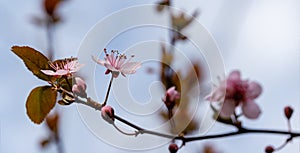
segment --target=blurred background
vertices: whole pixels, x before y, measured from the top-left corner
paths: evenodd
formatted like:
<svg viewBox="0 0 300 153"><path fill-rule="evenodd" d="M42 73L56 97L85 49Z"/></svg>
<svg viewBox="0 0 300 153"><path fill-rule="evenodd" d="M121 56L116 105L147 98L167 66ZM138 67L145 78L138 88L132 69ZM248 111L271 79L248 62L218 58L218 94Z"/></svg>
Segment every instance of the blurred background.
<svg viewBox="0 0 300 153"><path fill-rule="evenodd" d="M240 69L243 77L260 82L263 86L263 94L256 100L262 110L262 114L258 120L251 120L243 119L247 127L283 130L287 129L286 121L283 114L283 109L287 104L295 108L295 113L291 120L293 129L300 132L300 52L300 0L265 0L255 1L247 0L243 1L235 0L226 1L222 0L193 0L187 1L173 0L173 6L183 10L190 14L195 10L199 10L200 14L197 18L200 23L204 25L214 38L222 55L227 73L234 69ZM43 2L39 0L29 0L25 1L15 0L1 0L0 5L0 54L2 87L0 88L2 97L0 111L1 118L0 123L1 137L0 150L4 153L10 153L29 152L33 153L48 152L57 152L54 144L43 151L38 142L47 135L47 128L43 125L34 125L26 115L25 102L30 90L37 86L45 83L35 78L25 67L21 60L9 50L14 45L27 45L42 51L47 49L47 41L45 27L38 26L33 23L33 17L43 17ZM133 6L158 3L156 0L119 0L101 1L91 0L87 1L70 0L63 2L58 10L62 21L56 25L53 35L54 41L55 59L68 57L76 55L81 42L88 31L100 20L116 11ZM61 113L61 135L65 153L71 153L88 152L92 153L101 152L133 152L114 147L100 140L92 134L82 121L75 106L62 107L56 106ZM245 153L264 152L264 147L270 144L278 147L287 137L276 135L259 135L251 134L219 139L188 143L180 152L202 152L203 146L210 144L222 153L247 152ZM285 153L300 152L299 139L295 139L279 152ZM220 124L215 124L207 134L220 133L234 130L233 128ZM155 149L136 152L168 152L166 145ZM138 124L143 125L142 120ZM162 38L167 37L163 34Z"/></svg>

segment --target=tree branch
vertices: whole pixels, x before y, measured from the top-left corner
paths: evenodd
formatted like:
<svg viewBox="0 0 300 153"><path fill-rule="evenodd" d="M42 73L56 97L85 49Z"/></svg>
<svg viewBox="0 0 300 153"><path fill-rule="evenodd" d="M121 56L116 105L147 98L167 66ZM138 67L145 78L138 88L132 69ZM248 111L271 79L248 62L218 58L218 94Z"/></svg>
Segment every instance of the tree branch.
<svg viewBox="0 0 300 153"><path fill-rule="evenodd" d="M136 130L141 134L148 134L165 138L179 140L183 141L183 143L194 141L198 141L203 140L220 138L238 135L254 133L261 134L270 134L289 135L291 138L300 137L300 133L294 132L282 131L274 130L260 129L240 128L239 127L238 131L219 134L210 135L202 136L188 137L171 135L158 132L145 129L123 118L119 116L115 115L115 119L131 127ZM96 110L101 111L102 105L98 103L90 98L85 102L85 101L76 98L76 102L80 104L84 104L85 105L93 108Z"/></svg>

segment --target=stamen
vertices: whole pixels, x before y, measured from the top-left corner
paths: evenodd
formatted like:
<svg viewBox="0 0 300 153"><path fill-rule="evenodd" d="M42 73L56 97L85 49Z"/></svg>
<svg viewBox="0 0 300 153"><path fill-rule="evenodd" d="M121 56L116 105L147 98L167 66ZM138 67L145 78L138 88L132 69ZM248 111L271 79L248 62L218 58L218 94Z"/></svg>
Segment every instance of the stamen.
<svg viewBox="0 0 300 153"><path fill-rule="evenodd" d="M55 70L57 70L57 67L50 61L48 61L49 66Z"/></svg>

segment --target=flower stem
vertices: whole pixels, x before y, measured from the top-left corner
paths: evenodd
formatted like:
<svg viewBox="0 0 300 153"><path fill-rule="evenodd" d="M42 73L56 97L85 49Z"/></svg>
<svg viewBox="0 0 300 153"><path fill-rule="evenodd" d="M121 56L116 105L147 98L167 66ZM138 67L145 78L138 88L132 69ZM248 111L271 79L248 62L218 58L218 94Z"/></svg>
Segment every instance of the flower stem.
<svg viewBox="0 0 300 153"><path fill-rule="evenodd" d="M292 128L290 120L289 119L287 123L288 125L288 131L291 132Z"/></svg>
<svg viewBox="0 0 300 153"><path fill-rule="evenodd" d="M121 133L128 136L137 136L139 132L129 133L125 132L118 127L113 123L113 125L115 128L116 129Z"/></svg>
<svg viewBox="0 0 300 153"><path fill-rule="evenodd" d="M172 129L173 127L175 131L176 127L175 122L173 118L173 114L172 109L168 109L168 114L171 127Z"/></svg>
<svg viewBox="0 0 300 153"><path fill-rule="evenodd" d="M112 74L110 81L106 95L105 99L102 105L103 106L105 106L107 102L109 95L111 87L113 80L113 76Z"/></svg>

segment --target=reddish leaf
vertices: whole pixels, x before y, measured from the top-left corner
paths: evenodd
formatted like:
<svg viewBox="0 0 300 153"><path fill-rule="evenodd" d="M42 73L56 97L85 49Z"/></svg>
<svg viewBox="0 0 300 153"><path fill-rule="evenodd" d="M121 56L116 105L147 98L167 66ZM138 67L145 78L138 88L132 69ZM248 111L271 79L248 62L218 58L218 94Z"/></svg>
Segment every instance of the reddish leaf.
<svg viewBox="0 0 300 153"><path fill-rule="evenodd" d="M43 54L36 50L27 46L13 46L11 50L19 57L22 59L28 69L36 76L40 79L47 81L50 81L52 77L46 75L39 70L42 70L51 69L51 68L48 63L49 61L49 59L43 55Z"/></svg>
<svg viewBox="0 0 300 153"><path fill-rule="evenodd" d="M31 120L32 121L37 124L39 124L44 120L47 115L55 105L56 102L57 92L50 87L52 86L40 86L42 87L37 87L32 90L28 97L26 102L26 106L27 114Z"/></svg>

